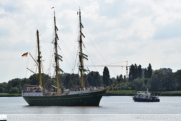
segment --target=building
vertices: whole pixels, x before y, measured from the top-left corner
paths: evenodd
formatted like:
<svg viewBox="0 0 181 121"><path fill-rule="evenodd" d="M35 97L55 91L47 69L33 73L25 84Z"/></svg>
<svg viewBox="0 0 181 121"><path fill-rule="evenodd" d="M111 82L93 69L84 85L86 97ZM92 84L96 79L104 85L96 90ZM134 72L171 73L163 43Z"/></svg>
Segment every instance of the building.
<svg viewBox="0 0 181 121"><path fill-rule="evenodd" d="M172 73L172 69L168 68L160 68L159 71L161 71L165 74L166 73Z"/></svg>

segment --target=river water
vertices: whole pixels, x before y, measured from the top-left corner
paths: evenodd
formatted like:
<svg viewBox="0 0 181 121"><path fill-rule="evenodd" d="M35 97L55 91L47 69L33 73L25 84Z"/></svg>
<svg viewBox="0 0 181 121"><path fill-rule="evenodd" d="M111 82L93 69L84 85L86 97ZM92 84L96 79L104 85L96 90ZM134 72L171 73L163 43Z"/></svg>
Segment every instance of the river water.
<svg viewBox="0 0 181 121"><path fill-rule="evenodd" d="M160 121L181 121L181 97L177 96L161 96L160 98L160 102L134 102L132 98L132 96L103 96L100 103L100 106L91 107L81 106L75 106L77 107L71 106L30 106L26 103L22 97L0 97L0 114L7 115L7 117L8 121L25 121L23 120L29 121L36 120L41 121L39 120L46 121L55 120L60 121L65 120L65 121L69 120L82 121L88 120L86 121L92 120L97 121L105 121L110 120L108 121L117 120L142 121L146 120L151 121L159 120Z"/></svg>

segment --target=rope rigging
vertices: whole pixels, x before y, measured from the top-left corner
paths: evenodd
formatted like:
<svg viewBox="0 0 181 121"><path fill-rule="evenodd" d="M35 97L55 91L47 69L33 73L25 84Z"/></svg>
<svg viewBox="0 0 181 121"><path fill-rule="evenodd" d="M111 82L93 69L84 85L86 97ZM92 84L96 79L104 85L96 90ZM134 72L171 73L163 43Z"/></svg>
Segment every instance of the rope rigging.
<svg viewBox="0 0 181 121"><path fill-rule="evenodd" d="M86 34L87 37L98 52L99 54L103 59L107 64L107 62L106 60L99 51L94 44L91 39L89 39L89 38ZM115 75L118 75L111 69L113 68L110 68Z"/></svg>

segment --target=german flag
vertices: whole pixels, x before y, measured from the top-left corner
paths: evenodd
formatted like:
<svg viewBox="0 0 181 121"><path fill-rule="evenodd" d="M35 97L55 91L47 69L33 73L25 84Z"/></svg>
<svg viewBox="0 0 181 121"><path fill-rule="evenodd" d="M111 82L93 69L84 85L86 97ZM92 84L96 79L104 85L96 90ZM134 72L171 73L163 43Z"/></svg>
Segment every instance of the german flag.
<svg viewBox="0 0 181 121"><path fill-rule="evenodd" d="M25 53L21 56L23 57L27 57L28 55L28 53L29 52Z"/></svg>

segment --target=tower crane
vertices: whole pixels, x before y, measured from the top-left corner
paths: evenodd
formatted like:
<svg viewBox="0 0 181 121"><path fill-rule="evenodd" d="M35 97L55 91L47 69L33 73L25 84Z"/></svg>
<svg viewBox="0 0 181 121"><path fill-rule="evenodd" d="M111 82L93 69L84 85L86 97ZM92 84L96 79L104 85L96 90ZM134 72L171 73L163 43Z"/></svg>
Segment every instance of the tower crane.
<svg viewBox="0 0 181 121"><path fill-rule="evenodd" d="M126 65L86 65L84 66L91 67L106 67L104 66L111 67L126 67L126 82L128 82L128 76L129 78L128 73L128 68L131 66L128 66L128 61L126 61Z"/></svg>

